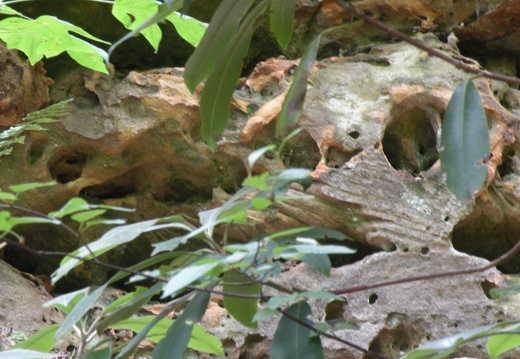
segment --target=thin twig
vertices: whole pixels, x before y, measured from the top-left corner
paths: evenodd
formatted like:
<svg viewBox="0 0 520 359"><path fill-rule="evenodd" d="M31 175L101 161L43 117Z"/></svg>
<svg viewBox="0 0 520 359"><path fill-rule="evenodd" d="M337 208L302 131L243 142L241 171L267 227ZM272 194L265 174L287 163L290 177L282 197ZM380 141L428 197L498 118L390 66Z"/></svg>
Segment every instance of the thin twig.
<svg viewBox="0 0 520 359"><path fill-rule="evenodd" d="M426 52L430 55L441 59L466 72L472 73L484 76L484 77L514 84L520 85L520 79L518 78L492 72L478 68L474 66L455 59L447 54L432 48L423 42L406 35L363 13L356 9L354 5L344 0L335 0L346 12L352 13L356 16L362 19L367 23L376 28L392 36L408 43Z"/></svg>

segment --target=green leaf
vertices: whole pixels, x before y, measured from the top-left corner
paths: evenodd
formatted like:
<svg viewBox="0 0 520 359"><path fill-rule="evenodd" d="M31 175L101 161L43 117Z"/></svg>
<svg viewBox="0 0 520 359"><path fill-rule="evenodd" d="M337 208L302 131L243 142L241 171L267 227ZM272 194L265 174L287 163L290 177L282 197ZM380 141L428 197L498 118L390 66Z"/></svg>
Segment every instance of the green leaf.
<svg viewBox="0 0 520 359"><path fill-rule="evenodd" d="M108 231L100 238L92 243L88 244L88 248L83 246L70 254L73 256L88 259L92 258L92 253L97 256L104 253L117 246L130 242L146 231L152 230L159 219L152 220L116 227ZM54 283L67 274L71 270L78 265L83 262L81 259L74 258L66 256L61 262L60 266L52 275L52 282Z"/></svg>
<svg viewBox="0 0 520 359"><path fill-rule="evenodd" d="M261 191L271 191L272 189L272 184L268 183L268 179L270 178L270 173L268 172L263 172L263 173L245 178L242 184L242 186L248 186L257 189Z"/></svg>
<svg viewBox="0 0 520 359"><path fill-rule="evenodd" d="M444 117L442 127L440 160L442 171L447 174L447 184L459 201L470 201L475 193L482 187L487 175L487 168L484 162L490 153L490 144L487 126L487 118L478 92L471 80L467 80L455 90L448 104Z"/></svg>
<svg viewBox="0 0 520 359"><path fill-rule="evenodd" d="M133 30L137 28L140 24L145 22L149 18L155 15L158 9L158 5L156 1L152 0L142 0L138 1L132 0L115 0L112 9L112 14L128 29ZM162 32L157 23L154 23L143 29L141 33L151 45L157 53L162 34Z"/></svg>
<svg viewBox="0 0 520 359"><path fill-rule="evenodd" d="M51 181L47 182L41 182L31 183L16 185L9 186L9 189L14 192L18 194L26 191L38 188L52 186L57 184L58 183L54 181Z"/></svg>
<svg viewBox="0 0 520 359"><path fill-rule="evenodd" d="M272 203L269 199L265 198L253 198L251 201L251 203L254 209L258 211L261 211L271 206Z"/></svg>
<svg viewBox="0 0 520 359"><path fill-rule="evenodd" d="M43 307L47 308L48 307L53 306L67 314L71 312L71 311L76 305L88 292L90 288L86 286L86 288L81 289L74 292L65 294L55 298L43 304Z"/></svg>
<svg viewBox="0 0 520 359"><path fill-rule="evenodd" d="M6 5L2 4L0 6L0 14L9 15L15 15L22 16L22 14L11 8Z"/></svg>
<svg viewBox="0 0 520 359"><path fill-rule="evenodd" d="M113 323L119 322L130 317L138 311L155 295L161 291L163 284L159 283L148 289L149 288L138 287L135 292L129 293L111 303L111 304L104 309L102 314L107 316L99 322L96 329L99 335L108 327L112 326Z"/></svg>
<svg viewBox="0 0 520 359"><path fill-rule="evenodd" d="M60 325L58 329L55 334L55 340L57 340L70 329L86 314L99 298L103 293L106 288L106 284L97 289L93 292L84 296L70 312L65 319Z"/></svg>
<svg viewBox="0 0 520 359"><path fill-rule="evenodd" d="M94 351L90 350L85 353L82 357L82 359L110 359L111 357L111 347L107 347L102 349Z"/></svg>
<svg viewBox="0 0 520 359"><path fill-rule="evenodd" d="M202 137L207 143L209 148L212 150L216 149L215 135L221 134L224 130L228 120L229 114L229 104L244 64L244 58L247 52L253 33L254 29L253 25L256 20L265 10L268 4L266 0L256 6L246 17L241 24L237 32L231 39L227 45L219 55L214 70L207 80L201 94L200 107L200 112L202 120L201 133ZM243 4L251 0L245 0L237 1L233 0L237 4ZM186 65L185 74L188 67L189 60ZM204 72L204 69L199 69L198 72Z"/></svg>
<svg viewBox="0 0 520 359"><path fill-rule="evenodd" d="M245 274L236 270L232 270L224 273L223 281L224 301L223 299L224 306L230 315L240 323L250 328L257 329L259 324L253 319L258 310L258 299L250 298L243 298L232 296L232 294L245 295L253 295L260 296L261 284L259 281L255 281Z"/></svg>
<svg viewBox="0 0 520 359"><path fill-rule="evenodd" d="M17 344L12 347L12 350L16 348L33 350L41 352L47 352L51 350L54 344L54 336L59 327L59 324L54 324L43 328L33 335L26 340Z"/></svg>
<svg viewBox="0 0 520 359"><path fill-rule="evenodd" d="M329 276L331 268L331 264L329 256L325 254L312 253L308 253L301 257L300 260L313 268L324 275Z"/></svg>
<svg viewBox="0 0 520 359"><path fill-rule="evenodd" d="M198 20L186 15L181 15L175 12L174 12L165 18L172 23L180 36L194 47L198 46L207 28L207 24L199 21Z"/></svg>
<svg viewBox="0 0 520 359"><path fill-rule="evenodd" d="M190 340L194 324L200 321L206 310L210 299L210 293L202 292L198 292L193 298L180 315L169 328L165 338L159 342L152 352L152 359L160 359L165 358L172 359L181 358Z"/></svg>
<svg viewBox="0 0 520 359"><path fill-rule="evenodd" d="M208 333L203 327L198 324L194 324L190 339L187 346L192 349L199 351L217 355L218 356L223 356L223 352L222 345L219 339L213 335ZM156 317L154 316L144 316L140 317L134 317L111 325L111 328L116 329L128 329L138 333L151 321ZM163 339L166 335L167 331L174 322L171 319L165 318L155 324L148 332L146 338L156 343Z"/></svg>
<svg viewBox="0 0 520 359"><path fill-rule="evenodd" d="M71 218L76 221L80 223L83 223L101 215L105 213L107 211L103 209L94 209L96 210L91 210L78 213L72 215Z"/></svg>
<svg viewBox="0 0 520 359"><path fill-rule="evenodd" d="M506 334L500 334L491 336L488 340L487 345L488 352L491 358L491 359L495 359L501 354L520 346L520 333L510 333Z"/></svg>
<svg viewBox="0 0 520 359"><path fill-rule="evenodd" d="M272 297L269 299L267 304L269 309L276 309L284 305L297 299L298 298L298 294L297 293L293 293L293 294L281 296L276 296Z"/></svg>
<svg viewBox="0 0 520 359"><path fill-rule="evenodd" d="M201 260L187 267L180 270L168 280L168 282L163 289L163 293L161 297L162 298L175 294L203 276L208 272L219 265L219 261L214 261L209 263L199 264L205 260Z"/></svg>
<svg viewBox="0 0 520 359"><path fill-rule="evenodd" d="M281 1L272 1L270 9L270 27L278 42L282 49L286 49L292 36L294 19L296 0L285 0Z"/></svg>
<svg viewBox="0 0 520 359"><path fill-rule="evenodd" d="M256 150L252 152L248 155L248 164L250 168L252 168L258 159L263 156L266 152L271 151L272 151L277 147L274 145L269 145L264 147L263 147Z"/></svg>
<svg viewBox="0 0 520 359"><path fill-rule="evenodd" d="M214 69L218 58L223 54L224 49L233 36L237 33L239 25L245 15L255 0L243 0L239 1L233 0L224 0L220 4L213 16L208 28L198 46L185 64L185 69L183 75L186 85L191 92L194 92L198 84L206 79Z"/></svg>
<svg viewBox="0 0 520 359"><path fill-rule="evenodd" d="M44 353L36 351L24 349L11 349L4 351L0 352L0 359L51 359L56 358L56 354L52 354Z"/></svg>
<svg viewBox="0 0 520 359"><path fill-rule="evenodd" d="M108 43L91 35L82 29L69 23L47 15L43 15L34 20L16 17L10 17L0 21L0 26L3 30L0 34L0 38L6 43L9 49L17 49L25 53L29 59L30 63L33 65L44 57L48 58L56 56L65 51L76 61L81 65L103 73L108 73L104 60L108 61L108 56L106 52L69 33L74 33L91 40Z"/></svg>
<svg viewBox="0 0 520 359"><path fill-rule="evenodd" d="M5 192L0 192L0 200L10 202L14 201L16 198L16 197L13 193Z"/></svg>
<svg viewBox="0 0 520 359"><path fill-rule="evenodd" d="M311 315L311 308L307 302L299 302L294 304L283 312L289 316L283 316L280 320L272 341L271 354L271 359L284 359L288 358L301 359L318 359L323 358L323 350L319 336L313 335L311 329L305 327L291 319L290 317L295 318L312 326L314 324L306 317Z"/></svg>

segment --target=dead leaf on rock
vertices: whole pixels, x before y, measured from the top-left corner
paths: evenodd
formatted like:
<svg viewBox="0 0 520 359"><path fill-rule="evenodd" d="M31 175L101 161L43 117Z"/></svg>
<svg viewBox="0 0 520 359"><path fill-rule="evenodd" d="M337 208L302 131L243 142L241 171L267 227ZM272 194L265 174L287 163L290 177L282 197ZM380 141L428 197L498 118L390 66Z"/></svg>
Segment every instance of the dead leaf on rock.
<svg viewBox="0 0 520 359"><path fill-rule="evenodd" d="M274 82L276 82L282 88L282 82L287 74L292 74L298 65L300 60L288 60L284 58L271 58L256 65L251 75L245 84L251 89L256 92L261 92L265 87Z"/></svg>

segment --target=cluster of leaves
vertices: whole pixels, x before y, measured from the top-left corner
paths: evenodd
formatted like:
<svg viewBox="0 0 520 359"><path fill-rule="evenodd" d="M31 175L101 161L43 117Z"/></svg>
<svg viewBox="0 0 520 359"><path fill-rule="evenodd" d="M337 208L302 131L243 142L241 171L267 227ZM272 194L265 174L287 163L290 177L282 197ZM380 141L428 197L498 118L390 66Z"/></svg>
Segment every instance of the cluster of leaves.
<svg viewBox="0 0 520 359"><path fill-rule="evenodd" d="M224 306L232 317L247 327L258 328L258 321L285 311L288 316L309 323L311 329L300 330L297 322L282 317L272 346L279 349L273 351L273 358L283 358L287 351L298 350L315 353L322 352L319 337L311 335L314 323L309 320L310 308L303 300L315 298L345 301L343 297L323 292L312 292L285 294L271 297L263 309L259 310L262 286L280 275L284 261L303 261L324 274L330 274L331 265L328 255L354 252L346 246L320 244L316 238L346 239L341 233L315 228L299 228L261 235L244 244L228 244L225 237L217 240L213 231L219 225L247 224L250 211L273 211L274 203L291 199L287 194L290 184L296 182L308 186L310 171L305 169L289 169L276 173L266 173L248 176L240 190L220 207L198 213L201 227L194 227L178 215L125 225L119 220L107 220L100 217L108 210L128 210L120 207L89 204L81 198L73 198L59 210L45 215L25 217L12 216L11 210L20 193L54 183L33 184L9 187L9 191L0 192L1 207L7 208L0 213L0 229L2 238L9 234L17 237L14 226L27 223L49 223L64 226L62 219L69 218L78 223L80 231L95 225L116 225L98 239L65 256L51 278L54 283L86 260L96 261L99 255L138 238L142 233L169 228L184 230L186 234L156 244L151 257L129 268L123 268L107 282L95 290L87 288L60 296L45 304L59 309L68 315L63 323L46 327L25 341L0 354L1 359L14 355L18 358L51 357L46 354L60 337L74 329L81 343L77 354L99 358L127 358L134 352L141 341L147 338L157 343L153 353L153 358L180 358L186 347L222 356L221 342L198 325L208 305L211 293L218 284L222 289ZM89 323L89 311L108 286L124 279L129 283L137 283L145 279L152 279L155 283L149 287L141 286L113 302ZM124 344L104 343L93 344L93 338L109 329L131 329L139 334ZM158 294L164 299L175 298L156 316L132 317L136 312ZM198 238L207 242L207 247L193 252L174 251L192 238ZM281 147L271 146L254 151L249 157L249 167L268 151L275 152L275 161L279 159ZM188 301L186 306L174 321L165 316ZM329 328L325 322L318 326L322 332ZM295 135L297 130L286 139Z"/></svg>
<svg viewBox="0 0 520 359"><path fill-rule="evenodd" d="M110 60L107 51L84 40L85 39L103 44L110 45L107 41L98 38L90 34L81 28L52 16L45 15L32 19L8 6L8 4L19 2L16 0L0 1L0 14L8 16L0 22L0 39L6 43L9 49L16 49L22 51L33 65L44 58L51 58L65 52L74 60L82 66L104 73L108 73L106 65ZM163 35L157 23L160 20L167 20L174 25L180 36L196 47L205 31L206 25L193 18L174 12L182 7L182 0L159 5L155 0L113 0L112 13L127 29L135 29L146 19L150 18L155 19L141 32L156 52ZM155 17L157 13L164 15L159 19Z"/></svg>

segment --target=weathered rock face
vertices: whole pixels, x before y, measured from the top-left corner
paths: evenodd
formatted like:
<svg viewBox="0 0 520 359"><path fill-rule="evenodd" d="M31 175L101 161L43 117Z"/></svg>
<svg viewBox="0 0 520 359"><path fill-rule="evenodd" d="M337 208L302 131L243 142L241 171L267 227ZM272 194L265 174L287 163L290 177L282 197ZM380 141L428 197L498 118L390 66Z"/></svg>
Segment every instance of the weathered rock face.
<svg viewBox="0 0 520 359"><path fill-rule="evenodd" d="M265 232L300 225L314 225L342 231L359 243L392 253L374 254L357 263L338 268L331 279L316 278L316 288L335 289L354 284L376 282L390 278L482 265L483 260L456 253L450 240L456 237L461 246L472 242L476 233L493 233L498 226L503 226L503 248L514 234L518 218L512 209L518 200L516 140L518 91L483 80L476 80L489 120L493 155L489 165L488 191L484 190L474 204L465 205L458 203L444 185L437 165L441 118L452 92L468 75L406 44L374 46L368 54L351 58L332 58L317 65L311 77L303 115L300 121L303 132L291 141L284 156L284 166L306 166L312 168L314 183L308 191L316 196L315 200L302 199L283 204L275 217L262 218ZM210 153L199 136L198 93L190 94L182 82L180 68L142 73L133 72L123 80L87 73L78 77L84 84L84 96L75 99L67 116L44 133L30 133L23 146L16 147L11 156L0 158L0 187L17 182L57 180L59 184L45 191L36 191L22 198L20 204L43 211L54 210L74 196L83 196L92 201L136 207L138 211L128 219L135 220L178 213L194 219L198 210L222 199L218 194L235 192L246 175L244 164L249 153L269 141L274 132L273 122L284 93L286 71L271 77L258 89L264 96L238 91L229 128L220 141L215 153ZM360 326L360 332L343 332L354 341L388 355L464 329L505 319L482 292L481 284L490 272L469 277L463 285L456 278L398 286L349 296L344 318ZM39 227L34 230L20 228L30 247L68 250L79 244L62 232ZM150 243L163 239L158 234L114 251L106 260L126 265L146 257ZM82 270L75 274L81 285L104 280L107 273ZM241 331L229 349L237 353L253 339L260 341L268 333L252 334L249 341ZM254 234L255 226L230 230L229 237L237 241L248 240ZM422 38L432 46L458 57L457 52L429 35ZM21 263L33 263L33 270L48 272L53 264L26 258ZM346 354L346 350L331 344L328 350L339 357L362 358L360 353ZM287 285L303 290L297 281L303 274L296 272L287 276ZM5 255L7 260L19 263L24 254L10 250ZM252 103L261 107L249 120L243 108ZM256 172L276 166L266 158L252 170ZM61 97L68 97L69 88L77 94L78 86L64 85ZM488 210L493 210L493 216L484 222ZM98 232L88 232L86 238L95 238ZM505 157L510 165L499 167ZM302 193L295 186L292 195ZM516 316L515 310L502 310ZM433 321L423 320L430 313ZM473 346L466 354L475 354Z"/></svg>
<svg viewBox="0 0 520 359"><path fill-rule="evenodd" d="M4 43L0 41L0 126L10 126L20 122L25 115L38 109L49 101L48 88L52 83L51 79L45 76L45 71L40 63L35 66L32 66L15 52L8 51Z"/></svg>

